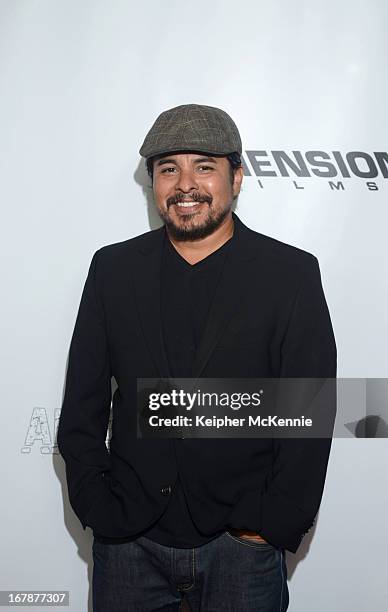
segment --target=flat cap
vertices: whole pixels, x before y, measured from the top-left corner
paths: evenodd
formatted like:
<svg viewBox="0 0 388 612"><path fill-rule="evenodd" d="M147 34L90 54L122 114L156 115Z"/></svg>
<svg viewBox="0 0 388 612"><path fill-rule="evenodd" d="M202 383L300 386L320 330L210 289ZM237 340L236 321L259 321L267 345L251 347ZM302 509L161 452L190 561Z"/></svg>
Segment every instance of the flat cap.
<svg viewBox="0 0 388 612"><path fill-rule="evenodd" d="M159 115L147 134L139 151L140 155L146 158L175 151L198 151L206 153L225 155L235 152L242 153L242 144L240 135L236 125L230 116L223 110L215 107L195 104L187 104L174 107L163 112Z"/></svg>

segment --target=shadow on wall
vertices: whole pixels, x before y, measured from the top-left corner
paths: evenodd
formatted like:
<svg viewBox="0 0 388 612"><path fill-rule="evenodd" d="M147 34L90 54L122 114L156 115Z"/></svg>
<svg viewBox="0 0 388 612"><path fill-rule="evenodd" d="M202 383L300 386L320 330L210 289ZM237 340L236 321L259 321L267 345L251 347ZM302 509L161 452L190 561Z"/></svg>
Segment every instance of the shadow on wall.
<svg viewBox="0 0 388 612"><path fill-rule="evenodd" d="M133 178L137 184L141 187L143 192L145 205L147 206L148 218L149 226L151 230L159 228L163 223L156 209L153 198L152 179L148 174L146 168L145 161L142 157L139 162L138 166L133 175Z"/></svg>
<svg viewBox="0 0 388 612"><path fill-rule="evenodd" d="M91 546L92 542L92 537L90 529L85 533L81 524L75 515L69 503L67 491L65 465L59 454L53 453L53 464L54 470L61 484L62 492L64 522L70 536L76 545L79 557L86 562L89 583L88 610L92 612L92 581L93 563ZM151 229L156 229L161 226L162 222L156 210L153 198L151 179L148 175L145 167L144 160L141 160L134 174L134 178L137 184L142 187L148 212L149 225ZM354 436L363 438L388 437L388 424L380 415L370 415L352 424L352 432ZM299 562L307 556L315 531L318 520L304 537L296 554L286 553L286 557L288 572L288 580L291 580ZM187 602L183 598L182 612L191 612ZM387 395L386 390L379 396L384 398L384 405L386 410L386 399ZM112 395L117 387L116 381L112 378ZM233 211L236 207L238 199L233 202ZM376 410L376 402L374 405Z"/></svg>
<svg viewBox="0 0 388 612"><path fill-rule="evenodd" d="M379 415L370 415L358 421L355 427L354 432L355 437L360 438L388 438L388 425L386 421Z"/></svg>

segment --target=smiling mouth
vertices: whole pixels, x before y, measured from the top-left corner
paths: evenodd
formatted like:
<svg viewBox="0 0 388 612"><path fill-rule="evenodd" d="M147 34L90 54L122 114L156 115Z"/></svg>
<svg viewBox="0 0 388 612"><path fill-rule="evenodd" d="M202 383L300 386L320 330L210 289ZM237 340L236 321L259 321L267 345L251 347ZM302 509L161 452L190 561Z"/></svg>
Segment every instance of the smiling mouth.
<svg viewBox="0 0 388 612"><path fill-rule="evenodd" d="M197 206L203 204L203 202L193 201L186 201L184 202L180 202L176 204L178 207L189 208Z"/></svg>

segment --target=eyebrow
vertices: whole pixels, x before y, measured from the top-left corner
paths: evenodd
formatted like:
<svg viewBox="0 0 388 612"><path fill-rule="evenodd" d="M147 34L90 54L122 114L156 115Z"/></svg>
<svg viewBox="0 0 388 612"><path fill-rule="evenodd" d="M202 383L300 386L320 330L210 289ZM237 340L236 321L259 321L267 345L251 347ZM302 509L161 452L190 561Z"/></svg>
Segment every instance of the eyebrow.
<svg viewBox="0 0 388 612"><path fill-rule="evenodd" d="M216 159L212 157L206 156L207 157L202 157L194 159L194 163L210 162L217 163ZM172 164L177 164L176 160L172 159L161 159L157 162L156 166L160 166L164 164L169 164L174 163Z"/></svg>

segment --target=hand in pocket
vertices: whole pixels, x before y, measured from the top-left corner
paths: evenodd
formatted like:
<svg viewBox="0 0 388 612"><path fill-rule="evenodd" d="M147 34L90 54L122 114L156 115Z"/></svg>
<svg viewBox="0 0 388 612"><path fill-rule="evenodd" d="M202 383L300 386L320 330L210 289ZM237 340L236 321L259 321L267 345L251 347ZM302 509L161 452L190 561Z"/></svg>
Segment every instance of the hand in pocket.
<svg viewBox="0 0 388 612"><path fill-rule="evenodd" d="M253 540L265 543L269 543L267 541L260 536L257 532L245 530L237 529L232 528L234 529L230 529L230 531L233 535L249 540Z"/></svg>

